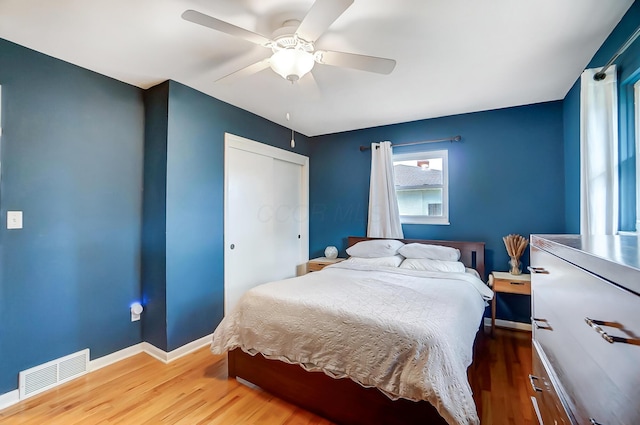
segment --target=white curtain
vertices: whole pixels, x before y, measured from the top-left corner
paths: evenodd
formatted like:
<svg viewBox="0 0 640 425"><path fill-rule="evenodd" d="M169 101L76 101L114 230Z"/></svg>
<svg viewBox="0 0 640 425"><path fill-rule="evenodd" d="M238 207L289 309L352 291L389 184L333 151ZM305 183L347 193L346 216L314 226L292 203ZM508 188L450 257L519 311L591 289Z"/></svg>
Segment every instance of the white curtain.
<svg viewBox="0 0 640 425"><path fill-rule="evenodd" d="M586 69L581 77L580 134L581 139L580 152L580 174L581 178L580 191L580 234L615 234L618 230L618 114L617 80L615 66L611 66L607 71L605 80L596 81L592 78L600 69Z"/></svg>
<svg viewBox="0 0 640 425"><path fill-rule="evenodd" d="M370 184L369 207L367 237L395 238L404 238L400 218L395 187L392 150L391 143L387 141L388 142L372 143L371 148L372 155Z"/></svg>

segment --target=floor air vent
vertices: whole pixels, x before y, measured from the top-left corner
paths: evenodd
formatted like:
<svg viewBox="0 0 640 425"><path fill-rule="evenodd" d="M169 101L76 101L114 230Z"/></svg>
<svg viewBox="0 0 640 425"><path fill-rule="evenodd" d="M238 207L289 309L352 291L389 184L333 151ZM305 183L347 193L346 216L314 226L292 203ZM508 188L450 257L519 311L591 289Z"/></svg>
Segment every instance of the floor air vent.
<svg viewBox="0 0 640 425"><path fill-rule="evenodd" d="M29 369L19 373L19 390L20 400L42 392L87 373L90 358L89 349L83 350Z"/></svg>

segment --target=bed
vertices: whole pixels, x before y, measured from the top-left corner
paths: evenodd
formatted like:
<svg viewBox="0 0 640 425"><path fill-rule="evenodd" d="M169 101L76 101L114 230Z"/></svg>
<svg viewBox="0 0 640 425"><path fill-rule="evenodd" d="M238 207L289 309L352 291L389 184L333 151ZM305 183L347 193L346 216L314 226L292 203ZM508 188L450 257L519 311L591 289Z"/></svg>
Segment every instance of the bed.
<svg viewBox="0 0 640 425"><path fill-rule="evenodd" d="M479 424L466 373L473 356L473 341L481 323L486 303L492 294L478 277L484 277L484 243L419 240L400 240L405 244L442 245L458 249L463 266L475 269L479 276L469 273L413 270L365 261L346 261L303 276L258 286L244 294L236 308L225 317L214 333L212 348L213 353L228 352L228 376L244 379L279 397L341 424ZM348 246L356 248L372 238L348 237Z"/></svg>

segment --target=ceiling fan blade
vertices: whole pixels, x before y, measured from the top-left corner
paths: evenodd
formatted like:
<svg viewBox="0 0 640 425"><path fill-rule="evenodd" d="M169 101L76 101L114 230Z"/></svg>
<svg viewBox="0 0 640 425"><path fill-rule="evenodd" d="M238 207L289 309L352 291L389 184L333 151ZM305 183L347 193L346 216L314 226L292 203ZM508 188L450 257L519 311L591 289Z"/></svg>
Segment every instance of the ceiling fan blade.
<svg viewBox="0 0 640 425"><path fill-rule="evenodd" d="M266 46L272 42L262 35L249 31L213 17L204 14L193 10L186 10L182 15L183 19L230 35L238 37L262 46Z"/></svg>
<svg viewBox="0 0 640 425"><path fill-rule="evenodd" d="M296 82L305 96L312 99L317 100L321 98L321 92L320 88L315 79L312 72L310 72L304 76Z"/></svg>
<svg viewBox="0 0 640 425"><path fill-rule="evenodd" d="M224 76L220 78L215 81L216 83L221 82L227 83L235 80L238 78L249 76L259 72L269 67L270 65L270 57L260 61L243 68L232 73Z"/></svg>
<svg viewBox="0 0 640 425"><path fill-rule="evenodd" d="M305 41L314 42L327 30L332 23L350 7L354 0L316 0L316 1L306 15L296 32L297 35Z"/></svg>
<svg viewBox="0 0 640 425"><path fill-rule="evenodd" d="M342 52L328 51L317 51L316 59L318 63L334 66L350 68L371 72L382 74L390 74L394 69L396 64L395 60L377 57Z"/></svg>

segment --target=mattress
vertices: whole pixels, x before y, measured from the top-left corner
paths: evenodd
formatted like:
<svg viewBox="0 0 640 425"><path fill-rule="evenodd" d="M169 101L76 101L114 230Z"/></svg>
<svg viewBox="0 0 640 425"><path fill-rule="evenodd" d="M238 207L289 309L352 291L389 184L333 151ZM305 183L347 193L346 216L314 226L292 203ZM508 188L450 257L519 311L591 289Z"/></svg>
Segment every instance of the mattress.
<svg viewBox="0 0 640 425"><path fill-rule="evenodd" d="M321 371L334 378L349 378L363 386L377 388L392 399L428 400L449 424L479 424L478 417L465 371L472 361L473 343L487 304L494 293L472 273L432 272L410 270L393 267L378 267L345 261L304 276L263 284L246 292L233 311L228 313L214 332L211 350L218 354L238 348L250 354L262 353L265 357L299 365L308 371Z"/></svg>

